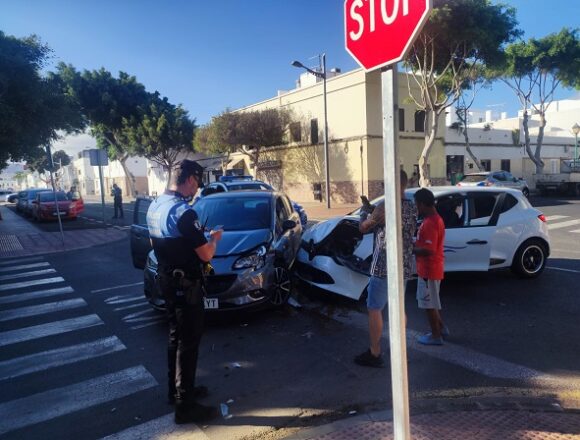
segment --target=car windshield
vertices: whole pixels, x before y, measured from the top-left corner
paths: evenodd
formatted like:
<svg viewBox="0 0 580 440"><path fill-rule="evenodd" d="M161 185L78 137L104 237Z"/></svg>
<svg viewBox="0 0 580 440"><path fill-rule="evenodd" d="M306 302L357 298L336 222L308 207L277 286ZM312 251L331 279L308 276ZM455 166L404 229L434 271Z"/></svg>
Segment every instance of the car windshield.
<svg viewBox="0 0 580 440"><path fill-rule="evenodd" d="M55 197L53 192L43 192L39 195L41 203L42 202L54 202ZM58 201L66 201L67 199L66 194L63 192L57 192L56 195Z"/></svg>
<svg viewBox="0 0 580 440"><path fill-rule="evenodd" d="M461 182L472 183L476 183L481 182L487 179L489 175L485 174L472 174L468 175L465 175L461 180Z"/></svg>
<svg viewBox="0 0 580 440"><path fill-rule="evenodd" d="M270 229L272 217L271 204L270 198L246 196L248 197L233 196L230 198L219 197L215 198L209 197L200 200L193 206L199 218L201 224L210 229L222 225L225 231L251 230L264 229Z"/></svg>

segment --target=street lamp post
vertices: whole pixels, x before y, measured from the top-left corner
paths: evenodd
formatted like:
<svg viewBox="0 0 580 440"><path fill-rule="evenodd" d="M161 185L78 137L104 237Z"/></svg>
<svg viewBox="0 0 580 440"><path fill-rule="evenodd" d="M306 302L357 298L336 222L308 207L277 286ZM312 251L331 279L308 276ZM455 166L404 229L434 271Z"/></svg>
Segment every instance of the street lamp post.
<svg viewBox="0 0 580 440"><path fill-rule="evenodd" d="M326 183L325 187L326 205L329 210L331 206L330 197L330 172L329 161L328 138L327 104L327 84L326 55L324 53L320 55L321 72L318 72L307 67L298 61L293 61L292 66L304 69L313 75L318 78L322 78L323 84L324 131L324 151L325 173L325 179Z"/></svg>
<svg viewBox="0 0 580 440"><path fill-rule="evenodd" d="M578 135L580 132L580 125L576 122L572 128L572 132L574 133L575 137L575 141L574 160L574 168L576 168L576 166L578 159Z"/></svg>

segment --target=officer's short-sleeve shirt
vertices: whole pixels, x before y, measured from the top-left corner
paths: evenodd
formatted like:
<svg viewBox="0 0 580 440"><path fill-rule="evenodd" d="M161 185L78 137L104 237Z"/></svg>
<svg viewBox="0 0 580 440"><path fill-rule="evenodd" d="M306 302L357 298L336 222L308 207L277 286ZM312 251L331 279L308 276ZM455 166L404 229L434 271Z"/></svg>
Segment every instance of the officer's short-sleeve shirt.
<svg viewBox="0 0 580 440"><path fill-rule="evenodd" d="M197 256L195 250L207 243L203 228L200 224L195 210L177 193L166 193L159 197L150 205L147 215L147 221L149 232L155 253L160 267L185 269L192 272L199 270L201 262Z"/></svg>

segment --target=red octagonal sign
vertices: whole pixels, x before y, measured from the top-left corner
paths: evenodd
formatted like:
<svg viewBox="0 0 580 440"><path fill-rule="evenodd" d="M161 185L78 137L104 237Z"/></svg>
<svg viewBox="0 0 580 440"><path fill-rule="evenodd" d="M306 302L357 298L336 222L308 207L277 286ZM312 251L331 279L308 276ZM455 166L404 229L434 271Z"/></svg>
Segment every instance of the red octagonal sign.
<svg viewBox="0 0 580 440"><path fill-rule="evenodd" d="M345 0L344 4L345 22L345 41L346 49L364 69L371 70L401 61L428 18L432 5L432 0Z"/></svg>

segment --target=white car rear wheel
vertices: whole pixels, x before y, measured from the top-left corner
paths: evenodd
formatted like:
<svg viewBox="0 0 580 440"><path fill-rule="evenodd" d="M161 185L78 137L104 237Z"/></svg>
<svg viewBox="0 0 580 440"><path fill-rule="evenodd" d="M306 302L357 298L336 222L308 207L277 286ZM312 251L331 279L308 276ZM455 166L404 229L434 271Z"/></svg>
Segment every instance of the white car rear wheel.
<svg viewBox="0 0 580 440"><path fill-rule="evenodd" d="M547 259L547 252L545 244L541 241L537 239L530 239L522 244L516 253L512 266L512 270L520 276L524 278L534 278L540 275L543 271L545 267Z"/></svg>

